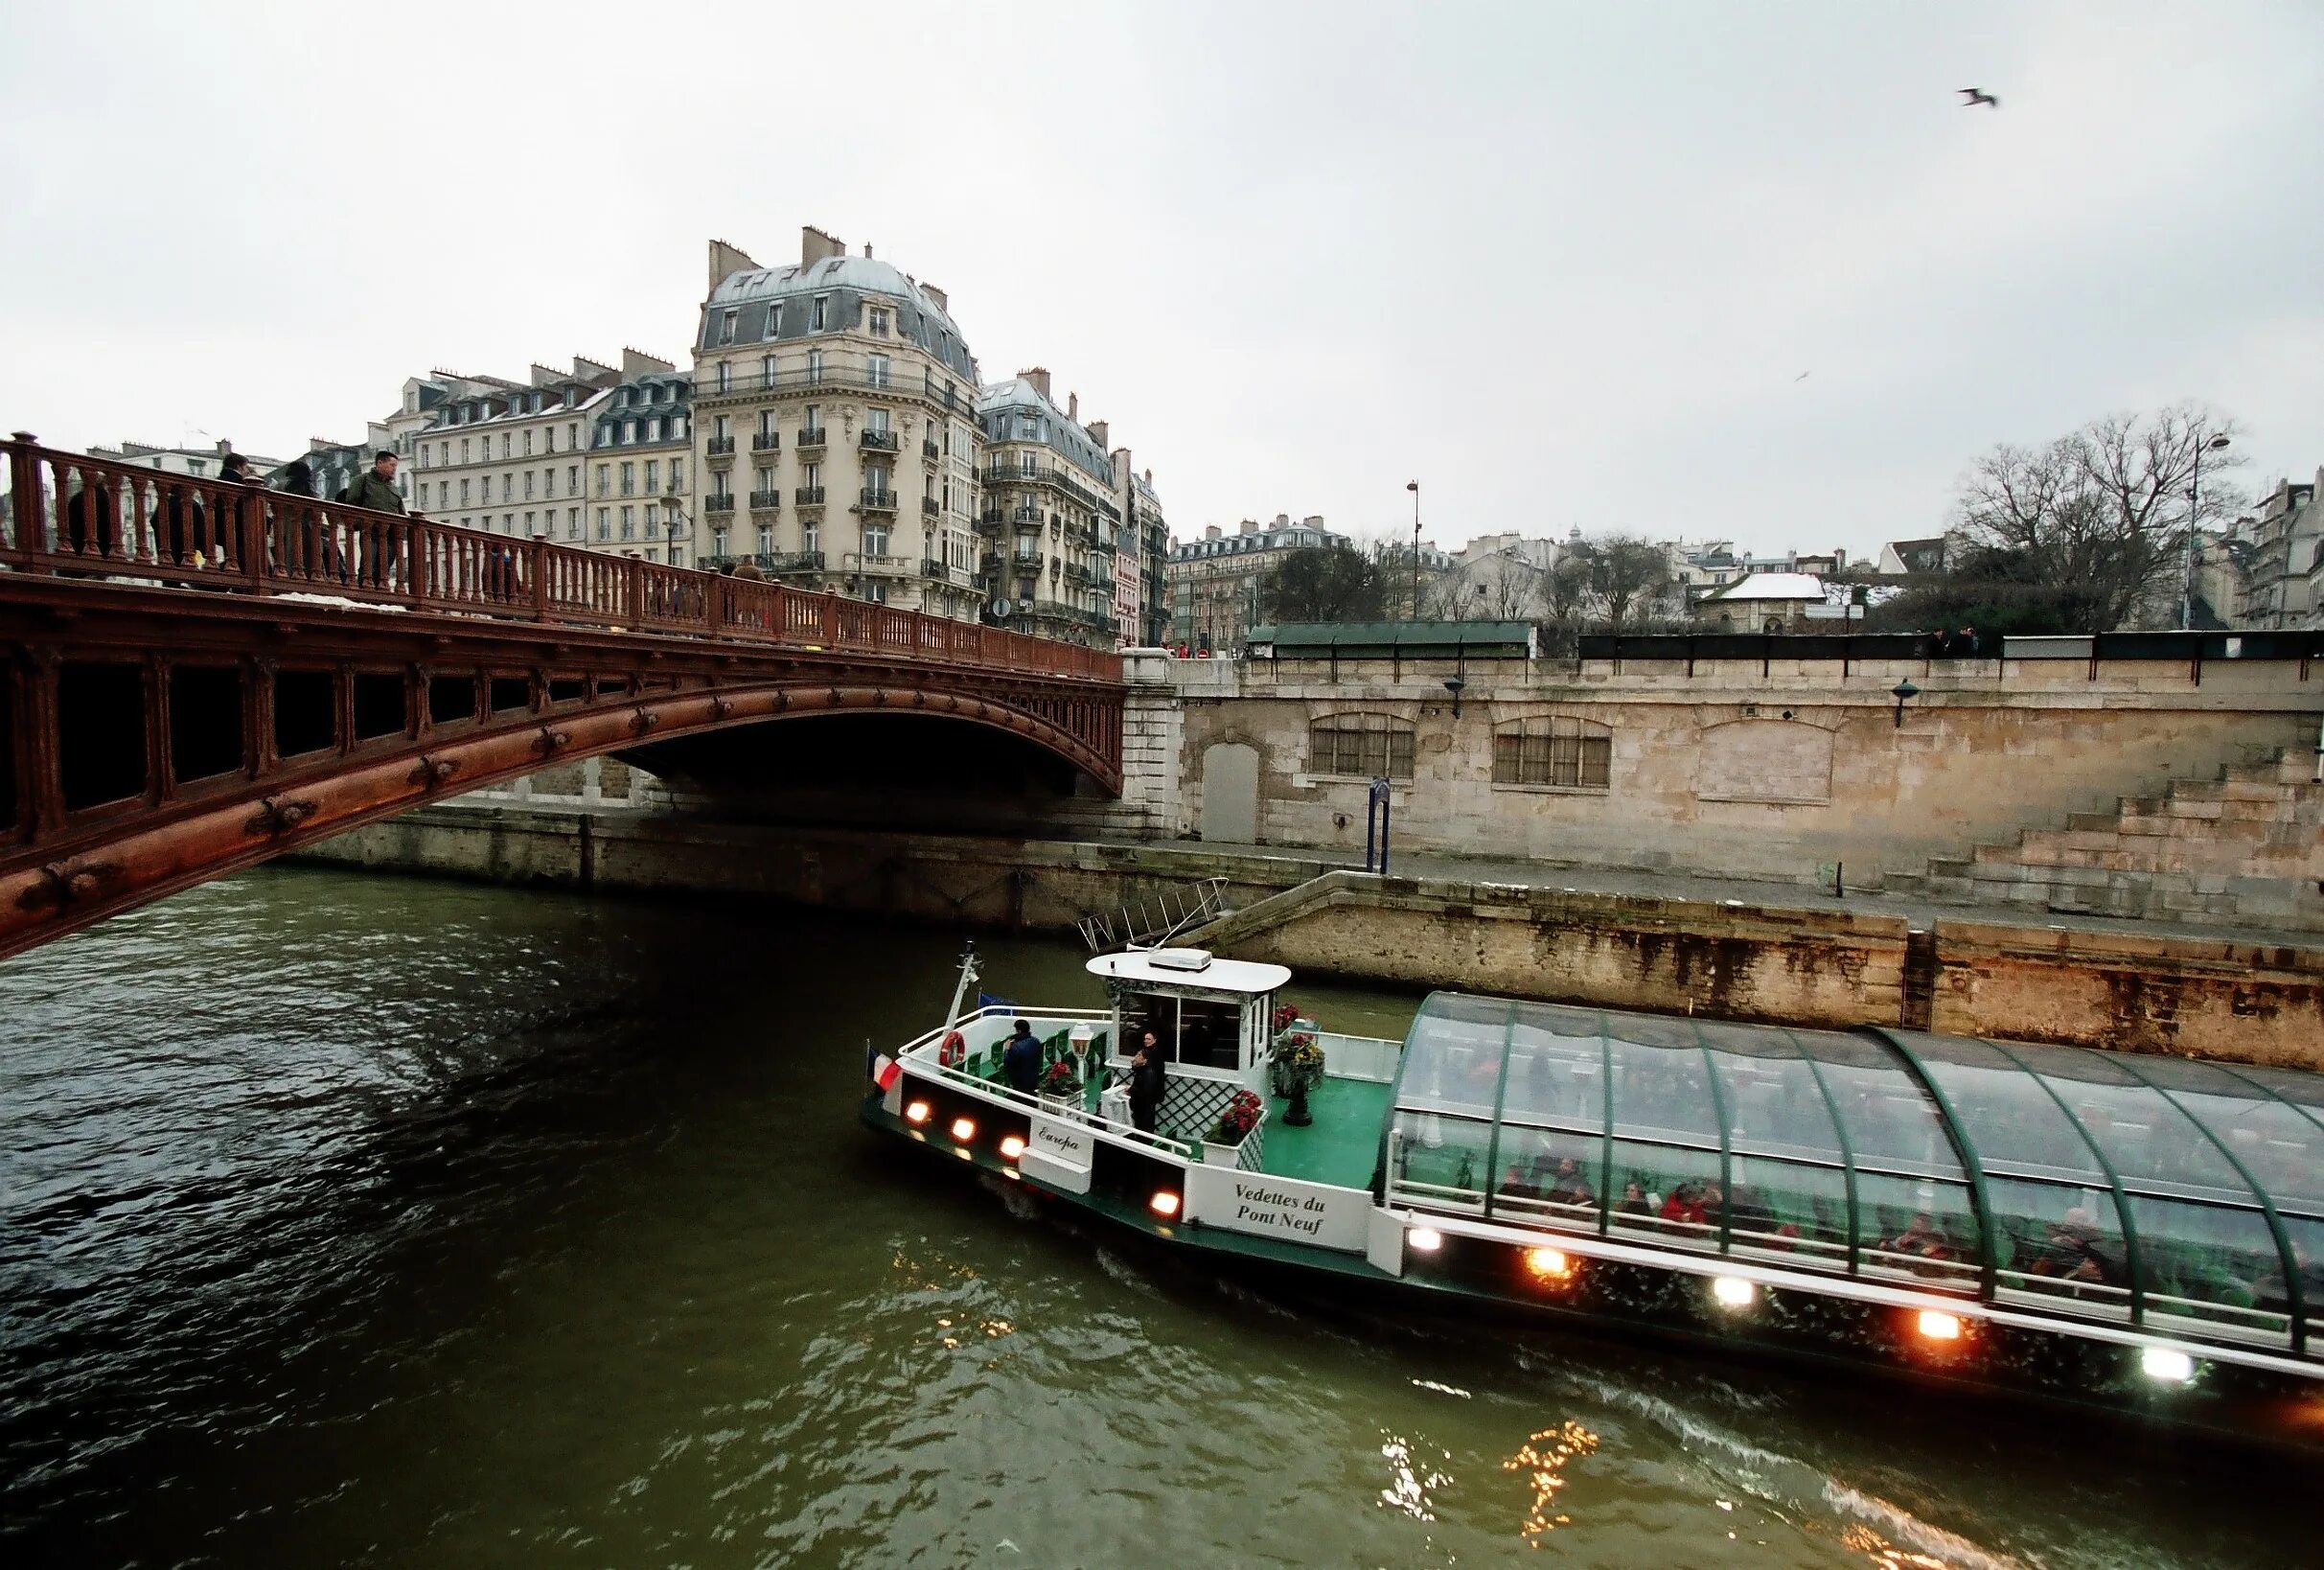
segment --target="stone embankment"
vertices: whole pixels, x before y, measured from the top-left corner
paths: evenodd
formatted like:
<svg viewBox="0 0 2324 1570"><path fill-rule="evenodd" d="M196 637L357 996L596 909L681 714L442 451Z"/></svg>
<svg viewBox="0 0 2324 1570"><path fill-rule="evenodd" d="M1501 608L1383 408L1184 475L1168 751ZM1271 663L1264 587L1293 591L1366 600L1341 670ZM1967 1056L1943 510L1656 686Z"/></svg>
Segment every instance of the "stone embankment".
<svg viewBox="0 0 2324 1570"><path fill-rule="evenodd" d="M1925 876L1888 878L1883 892L1909 892L1937 903L2265 927L2287 932L2324 933L2324 785L2314 783L2311 759L2286 750L2269 763L2224 768L2215 779L2173 781L2159 796L2122 798L2108 811L2073 814L2062 829L2028 829L2013 843L1978 846L1969 858L1932 861Z"/></svg>
<svg viewBox="0 0 2324 1570"><path fill-rule="evenodd" d="M1230 914L1190 935L1226 953L1277 960L1308 973L1669 1012L1842 1028L1879 1025L2324 1069L2324 943L1980 910L1950 915L1898 903L1721 898L1714 881L1687 895L1483 879L1438 862L1418 877L1378 877L1305 858L1184 843L1163 845L909 835L739 823L633 812L448 803L352 833L311 851L316 859L399 870L639 893L710 893L979 925L1069 931L1082 918L1178 897L1202 879L1223 878Z"/></svg>

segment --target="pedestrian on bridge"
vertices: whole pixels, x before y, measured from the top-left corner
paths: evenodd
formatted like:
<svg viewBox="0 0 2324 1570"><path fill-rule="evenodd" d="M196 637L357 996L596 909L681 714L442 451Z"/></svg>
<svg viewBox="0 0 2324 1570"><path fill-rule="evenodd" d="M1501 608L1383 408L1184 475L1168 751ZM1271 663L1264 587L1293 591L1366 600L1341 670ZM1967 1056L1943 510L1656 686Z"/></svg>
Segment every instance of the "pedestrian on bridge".
<svg viewBox="0 0 2324 1570"><path fill-rule="evenodd" d="M399 515L405 513L404 499L394 482L400 459L392 450L377 450L373 465L349 487L344 498L348 505L372 511ZM377 530L360 525L349 530L339 548L338 575L343 583L359 575L370 587L386 588L382 569L386 554L378 548Z"/></svg>

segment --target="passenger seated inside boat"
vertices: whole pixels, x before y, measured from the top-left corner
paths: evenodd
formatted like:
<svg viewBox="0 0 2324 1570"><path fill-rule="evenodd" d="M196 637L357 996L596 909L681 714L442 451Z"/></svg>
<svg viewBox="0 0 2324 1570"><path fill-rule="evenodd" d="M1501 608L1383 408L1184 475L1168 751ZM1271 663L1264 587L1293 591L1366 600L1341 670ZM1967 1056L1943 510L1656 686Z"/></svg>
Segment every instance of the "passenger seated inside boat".
<svg viewBox="0 0 2324 1570"><path fill-rule="evenodd" d="M1878 1246L1882 1251L1915 1258L1946 1260L1956 1258L1956 1250L1948 1237L1934 1226L1928 1212L1916 1212L1911 1217L1905 1229L1895 1236L1881 1241Z"/></svg>
<svg viewBox="0 0 2324 1570"><path fill-rule="evenodd" d="M1716 1184L1681 1183L1674 1190L1660 1210L1663 1221L1696 1227L1715 1225L1723 1203L1723 1194Z"/></svg>
<svg viewBox="0 0 2324 1570"><path fill-rule="evenodd" d="M2048 1224L2042 1251L2029 1268L2029 1274L2069 1281L2120 1284L2123 1272L2098 1246L2098 1235L2090 1210L2079 1206L2069 1209L2060 1220Z"/></svg>
<svg viewBox="0 0 2324 1570"><path fill-rule="evenodd" d="M1616 1214L1649 1218L1654 1211L1647 1195L1639 1182L1630 1180L1624 1184L1622 1196L1613 1208Z"/></svg>

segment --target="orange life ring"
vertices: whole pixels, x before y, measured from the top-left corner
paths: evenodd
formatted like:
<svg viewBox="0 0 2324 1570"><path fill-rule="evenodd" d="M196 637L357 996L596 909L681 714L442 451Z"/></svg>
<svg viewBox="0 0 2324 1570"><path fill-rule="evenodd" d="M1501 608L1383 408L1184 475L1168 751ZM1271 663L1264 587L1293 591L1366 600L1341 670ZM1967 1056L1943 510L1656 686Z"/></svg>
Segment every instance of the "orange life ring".
<svg viewBox="0 0 2324 1570"><path fill-rule="evenodd" d="M963 1033L954 1029L944 1037L939 1046L939 1065L943 1067L957 1067L965 1061L966 1048Z"/></svg>

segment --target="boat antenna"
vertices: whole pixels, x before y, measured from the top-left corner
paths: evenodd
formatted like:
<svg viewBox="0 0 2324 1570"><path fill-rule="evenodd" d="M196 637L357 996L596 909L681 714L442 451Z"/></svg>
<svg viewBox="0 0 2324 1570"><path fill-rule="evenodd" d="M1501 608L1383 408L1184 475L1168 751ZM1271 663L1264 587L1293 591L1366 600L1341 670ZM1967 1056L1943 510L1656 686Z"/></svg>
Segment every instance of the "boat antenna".
<svg viewBox="0 0 2324 1570"><path fill-rule="evenodd" d="M961 968L950 1006L941 1024L947 1029L960 1017L962 1004L970 985L979 978L973 939L967 945L961 959Z"/></svg>

